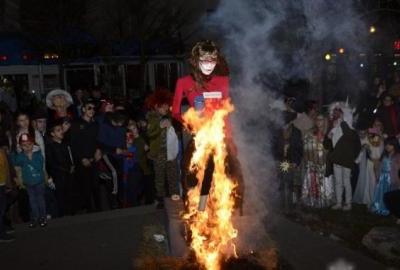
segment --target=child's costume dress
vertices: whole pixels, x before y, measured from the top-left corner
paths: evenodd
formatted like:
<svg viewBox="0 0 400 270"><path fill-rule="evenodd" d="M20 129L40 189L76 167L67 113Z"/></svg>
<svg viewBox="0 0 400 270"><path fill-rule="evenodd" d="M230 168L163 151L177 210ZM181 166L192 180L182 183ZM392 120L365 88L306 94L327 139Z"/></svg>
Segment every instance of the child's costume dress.
<svg viewBox="0 0 400 270"><path fill-rule="evenodd" d="M376 187L373 200L371 207L371 211L377 214L387 216L385 215L389 215L389 211L386 207L383 200L384 196L384 194L390 191L391 191L391 173L392 159L389 157L385 157L382 162L379 179L379 181Z"/></svg>

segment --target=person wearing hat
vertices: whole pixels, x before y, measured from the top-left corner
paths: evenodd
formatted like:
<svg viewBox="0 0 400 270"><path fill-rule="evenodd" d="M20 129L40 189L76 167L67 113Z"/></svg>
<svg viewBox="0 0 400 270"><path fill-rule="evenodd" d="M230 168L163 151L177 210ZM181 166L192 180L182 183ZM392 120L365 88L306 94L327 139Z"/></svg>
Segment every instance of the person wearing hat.
<svg viewBox="0 0 400 270"><path fill-rule="evenodd" d="M84 100L82 107L82 115L80 119L73 121L70 130L70 144L76 168L75 181L81 193L85 208L89 211L95 211L98 205L98 191L96 187L95 170L93 164L96 150L98 145L96 140L98 136L98 129L99 131L98 123L94 120L95 112L95 101L91 99Z"/></svg>
<svg viewBox="0 0 400 270"><path fill-rule="evenodd" d="M275 141L273 145L274 156L278 163L278 173L280 181L279 186L281 194L281 206L284 212L287 212L291 210L293 205L293 196L295 191L294 186L297 181L295 178L300 178L300 172L299 167L302 161L303 155L303 144L301 131L294 126L293 121L296 119L297 113L289 111L284 111L283 114L284 125L283 129L276 133ZM300 194L294 194L298 196Z"/></svg>
<svg viewBox="0 0 400 270"><path fill-rule="evenodd" d="M25 187L28 194L31 211L31 221L28 227L32 228L36 226L38 222L42 228L47 225L46 217L45 194L45 182L44 159L40 151L41 150L34 151L35 138L30 133L22 133L18 142L23 152L17 153L13 156L13 166L21 168L21 179L16 178L15 181L19 187Z"/></svg>
<svg viewBox="0 0 400 270"><path fill-rule="evenodd" d="M66 91L61 89L56 89L49 92L46 97L46 104L49 110L50 110L49 117L49 121L53 121L55 119L68 117L68 118L72 119L74 118L72 105L73 103L73 99L71 95Z"/></svg>
<svg viewBox="0 0 400 270"><path fill-rule="evenodd" d="M47 113L44 109L40 109L35 112L32 117L32 124L35 130L39 132L42 136L44 138L45 138L47 123Z"/></svg>

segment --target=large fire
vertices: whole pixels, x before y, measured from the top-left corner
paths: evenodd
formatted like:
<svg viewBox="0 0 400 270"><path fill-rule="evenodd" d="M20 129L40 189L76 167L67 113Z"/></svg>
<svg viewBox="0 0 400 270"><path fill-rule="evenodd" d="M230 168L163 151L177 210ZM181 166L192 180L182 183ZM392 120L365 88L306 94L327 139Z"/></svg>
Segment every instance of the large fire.
<svg viewBox="0 0 400 270"><path fill-rule="evenodd" d="M232 240L237 237L238 231L234 228L231 219L234 210L235 200L235 193L236 183L226 174L226 159L228 154L227 149L225 132L226 126L226 117L235 109L229 100L223 100L217 110L207 110L207 106L201 114L193 108L189 109L183 116L185 124L194 132L195 151L190 162L190 170L196 173L197 183L196 187L189 190L186 205L187 212L183 216L191 235L191 247L195 253L197 262L203 266L206 270L216 270L220 269L220 263L222 259L232 256L236 256L235 246ZM214 162L213 179L206 206L204 211L199 210L200 196L202 182L207 164L211 156Z"/></svg>

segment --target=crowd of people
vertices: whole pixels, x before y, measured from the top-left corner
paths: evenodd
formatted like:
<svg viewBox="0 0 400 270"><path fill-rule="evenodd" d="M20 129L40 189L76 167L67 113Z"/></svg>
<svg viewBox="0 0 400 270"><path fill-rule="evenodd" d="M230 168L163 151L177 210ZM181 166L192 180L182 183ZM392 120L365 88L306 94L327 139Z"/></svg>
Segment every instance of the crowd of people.
<svg viewBox="0 0 400 270"><path fill-rule="evenodd" d="M29 227L46 226L49 218L155 203L157 208L163 208L165 196L178 201L194 185L193 172L189 170L191 157L195 149L194 139L189 135L183 148L186 133L182 127L182 114L185 98L189 107L194 107L201 116L202 110L215 111L222 100L229 99L229 70L223 57L213 41L201 41L194 46L190 60L192 74L178 80L174 96L168 89L156 89L146 99L139 110L132 111L125 101L107 98L97 88L90 92L77 88L72 97L69 92L59 89L52 90L47 94L44 106L29 112L19 111L12 113L5 102L0 102L0 242L13 241L11 222L29 222ZM289 213L296 205L315 208L331 208L335 210L351 211L354 204L365 204L371 213L385 216L393 214L400 220L400 74L395 74L389 88L384 80L378 79L371 84L368 94L364 93L358 102L340 101L324 106L313 100L305 102L305 111L296 110L296 98L287 96L282 107L283 125L271 130L274 137L271 144L277 167L282 210ZM226 143L229 154L226 161L226 169L237 184L237 206L242 214L242 202L246 200L244 193L244 182L229 122L227 120ZM210 154L205 170L200 195L199 211L204 211L212 183L213 162Z"/></svg>
<svg viewBox="0 0 400 270"><path fill-rule="evenodd" d="M163 197L170 196L175 200L180 200L178 157L181 148L170 116L169 109L172 102L172 92L161 89L146 98L144 110L133 113L123 102L105 98L98 89L90 92L79 89L74 92L74 96L64 90L56 89L46 95L46 108L37 108L34 112L16 111L13 115L5 103L0 104L0 239L4 243L13 240L11 224L15 222L29 222L29 227L46 226L49 219L65 216L155 203L158 208L163 208Z"/></svg>
<svg viewBox="0 0 400 270"><path fill-rule="evenodd" d="M298 113L295 109L296 99L289 96L285 98L285 106L283 115L284 127L278 132L273 145L273 150L278 167L278 173L282 207L284 212L290 212L294 206L317 208L330 208L334 210L350 211L355 204L362 204L373 214L385 216L392 214L398 218L397 224L400 224L400 152L399 144L400 134L400 75L395 73L392 85L387 88L385 81L377 79L373 82L367 94L353 107L348 101L334 102L325 108L314 101L305 101L305 112Z"/></svg>

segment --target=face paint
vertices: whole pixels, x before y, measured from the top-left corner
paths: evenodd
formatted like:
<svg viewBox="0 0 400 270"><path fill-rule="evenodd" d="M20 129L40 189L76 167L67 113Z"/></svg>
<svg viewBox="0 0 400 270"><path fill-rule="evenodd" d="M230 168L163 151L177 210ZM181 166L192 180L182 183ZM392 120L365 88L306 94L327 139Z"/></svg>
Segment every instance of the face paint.
<svg viewBox="0 0 400 270"><path fill-rule="evenodd" d="M214 70L216 65L216 61L214 60L200 60L199 63L199 67L201 71L204 75L210 75Z"/></svg>

